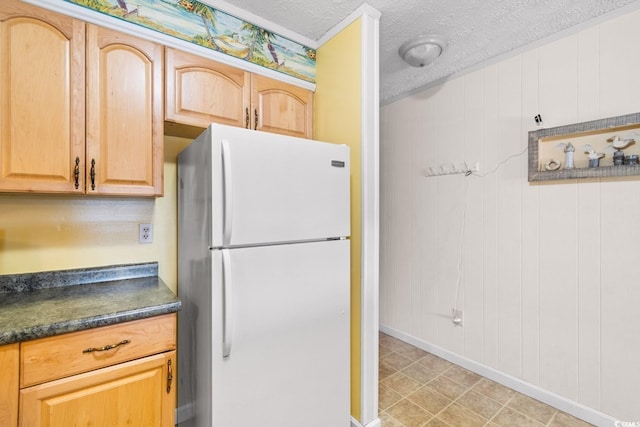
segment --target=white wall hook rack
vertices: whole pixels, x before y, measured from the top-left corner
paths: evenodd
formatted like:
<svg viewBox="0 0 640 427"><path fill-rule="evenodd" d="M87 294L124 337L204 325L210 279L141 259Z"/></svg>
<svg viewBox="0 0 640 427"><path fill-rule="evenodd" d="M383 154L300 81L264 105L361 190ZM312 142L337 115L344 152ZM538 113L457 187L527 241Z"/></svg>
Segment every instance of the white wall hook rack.
<svg viewBox="0 0 640 427"><path fill-rule="evenodd" d="M461 174L469 175L475 172L479 172L480 168L478 162L473 163L464 161L466 162L457 163L453 162L447 163L442 163L439 165L430 166L426 167L424 174L426 177L446 175Z"/></svg>

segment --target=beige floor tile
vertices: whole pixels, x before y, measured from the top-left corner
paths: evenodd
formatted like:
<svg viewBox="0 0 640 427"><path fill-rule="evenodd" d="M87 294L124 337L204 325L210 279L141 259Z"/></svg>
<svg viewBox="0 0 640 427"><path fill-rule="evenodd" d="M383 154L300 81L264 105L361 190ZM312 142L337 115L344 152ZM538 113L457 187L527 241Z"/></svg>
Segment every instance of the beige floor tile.
<svg viewBox="0 0 640 427"><path fill-rule="evenodd" d="M396 338L386 334L380 332L379 337L379 344L382 346L388 347L393 349L394 348L402 344L407 344L402 341Z"/></svg>
<svg viewBox="0 0 640 427"><path fill-rule="evenodd" d="M408 399L430 412L430 413L437 414L453 402L452 400L441 394L429 386L425 386L416 391L408 396Z"/></svg>
<svg viewBox="0 0 640 427"><path fill-rule="evenodd" d="M380 410L384 410L395 404L400 401L403 397L398 393L383 384L379 384L379 401L378 405Z"/></svg>
<svg viewBox="0 0 640 427"><path fill-rule="evenodd" d="M420 427L422 426L433 417L433 415L419 406L406 399L404 399L391 407L386 410L386 412L399 421L406 427Z"/></svg>
<svg viewBox="0 0 640 427"><path fill-rule="evenodd" d="M380 362L385 364L395 371L398 371L403 369L410 365L413 361L398 353L394 352L380 358Z"/></svg>
<svg viewBox="0 0 640 427"><path fill-rule="evenodd" d="M379 379L380 381L394 374L394 373L398 371L392 367L391 364L385 361L384 358L380 358L379 361Z"/></svg>
<svg viewBox="0 0 640 427"><path fill-rule="evenodd" d="M398 343L393 345L393 350L396 352L404 355L406 353L412 353L418 351L423 352L422 356L423 356L427 353L422 350L408 343L401 341Z"/></svg>
<svg viewBox="0 0 640 427"><path fill-rule="evenodd" d="M508 407L504 407L491 421L496 424L506 427L512 427L516 426L521 427L540 427L545 425L520 413Z"/></svg>
<svg viewBox="0 0 640 427"><path fill-rule="evenodd" d="M479 427L484 426L487 421L488 420L460 405L455 402L437 415L437 418L452 426L461 427Z"/></svg>
<svg viewBox="0 0 640 427"><path fill-rule="evenodd" d="M425 351L421 349L414 347L411 348L397 351L400 355L401 354L409 359L413 362L417 361L423 358L429 354Z"/></svg>
<svg viewBox="0 0 640 427"><path fill-rule="evenodd" d="M394 418L389 414L386 412L384 412L380 414L381 427L405 427L402 423Z"/></svg>
<svg viewBox="0 0 640 427"><path fill-rule="evenodd" d="M380 332L379 359L379 404L382 427L459 427L481 425L492 427L588 427L592 425L559 411L554 408L524 395L393 337Z"/></svg>
<svg viewBox="0 0 640 427"><path fill-rule="evenodd" d="M490 419L504 406L486 396L471 390L469 390L459 398L456 402L461 405L469 409L487 419Z"/></svg>
<svg viewBox="0 0 640 427"><path fill-rule="evenodd" d="M395 391L404 397L410 394L416 390L421 387L421 383L409 377L402 372L396 372L396 373L383 380L383 384Z"/></svg>
<svg viewBox="0 0 640 427"><path fill-rule="evenodd" d="M459 366L454 365L443 373L443 375L456 382L463 385L468 388L471 387L480 381L482 378L481 376L466 369Z"/></svg>
<svg viewBox="0 0 640 427"><path fill-rule="evenodd" d="M482 378L477 384L473 386L473 390L488 397L497 402L502 404L506 404L511 398L515 393L515 391L495 382L485 378Z"/></svg>
<svg viewBox="0 0 640 427"><path fill-rule="evenodd" d="M594 425L583 421L563 412L557 412L553 418L548 424L548 427L589 427Z"/></svg>
<svg viewBox="0 0 640 427"><path fill-rule="evenodd" d="M429 353L417 362L427 367L436 372L441 373L454 366L452 363L445 360L439 357Z"/></svg>
<svg viewBox="0 0 640 427"><path fill-rule="evenodd" d="M443 376L439 376L427 384L429 386L436 390L440 393L453 400L457 399L460 396L466 391L465 387Z"/></svg>
<svg viewBox="0 0 640 427"><path fill-rule="evenodd" d="M451 427L450 425L441 420L437 418L432 418L428 423L423 426L426 427Z"/></svg>
<svg viewBox="0 0 640 427"><path fill-rule="evenodd" d="M544 403L519 393L516 393L508 403L507 406L514 409L519 412L544 424L548 423L557 411L556 409Z"/></svg>
<svg viewBox="0 0 640 427"><path fill-rule="evenodd" d="M381 357L385 356L393 352L393 349L389 347L387 347L380 345L379 347L379 351L378 356Z"/></svg>
<svg viewBox="0 0 640 427"><path fill-rule="evenodd" d="M422 364L418 363L414 363L400 371L409 377L417 381L422 384L426 384L440 374L439 373L428 367Z"/></svg>

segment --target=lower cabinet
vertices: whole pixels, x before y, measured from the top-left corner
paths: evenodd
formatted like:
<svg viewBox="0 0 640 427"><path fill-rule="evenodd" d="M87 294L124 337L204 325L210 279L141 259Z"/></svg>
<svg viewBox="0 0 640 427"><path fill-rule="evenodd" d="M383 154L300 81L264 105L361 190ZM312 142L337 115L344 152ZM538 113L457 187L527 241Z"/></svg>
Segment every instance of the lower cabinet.
<svg viewBox="0 0 640 427"><path fill-rule="evenodd" d="M16 427L18 424L18 403L19 381L19 343L0 346L0 426L7 427Z"/></svg>
<svg viewBox="0 0 640 427"><path fill-rule="evenodd" d="M175 350L167 353L151 356L114 366L24 389L20 393L20 426L25 427L111 426L174 427L175 390L176 386L173 379L173 371L175 364Z"/></svg>
<svg viewBox="0 0 640 427"><path fill-rule="evenodd" d="M15 380L17 385L19 372L19 402L12 403L17 409L19 427L114 426L159 427L173 427L176 402L176 314L159 316L24 342L19 345L19 365L15 369ZM0 414L0 425L14 426L16 422L4 424ZM3 364L3 356L0 352L0 368Z"/></svg>

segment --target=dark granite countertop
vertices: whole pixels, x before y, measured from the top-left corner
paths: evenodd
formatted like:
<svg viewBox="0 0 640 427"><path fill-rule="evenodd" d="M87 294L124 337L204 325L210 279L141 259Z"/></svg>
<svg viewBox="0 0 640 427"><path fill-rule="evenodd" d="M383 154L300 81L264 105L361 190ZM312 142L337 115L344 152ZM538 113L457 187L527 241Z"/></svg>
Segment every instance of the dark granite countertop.
<svg viewBox="0 0 640 427"><path fill-rule="evenodd" d="M178 298L157 275L158 263L145 263L47 272L9 275L0 275L0 345L23 341L113 324L176 312L180 309L181 304Z"/></svg>

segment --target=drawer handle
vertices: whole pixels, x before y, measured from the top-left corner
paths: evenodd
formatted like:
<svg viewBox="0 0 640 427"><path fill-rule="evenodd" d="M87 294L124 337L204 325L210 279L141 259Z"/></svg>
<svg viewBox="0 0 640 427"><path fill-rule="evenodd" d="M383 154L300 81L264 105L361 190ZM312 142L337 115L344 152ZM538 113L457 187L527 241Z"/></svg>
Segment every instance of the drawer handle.
<svg viewBox="0 0 640 427"><path fill-rule="evenodd" d="M117 343L108 345L101 347L94 347L88 348L83 350L83 353L99 352L103 351L107 351L129 343L132 342L129 340L123 340Z"/></svg>

